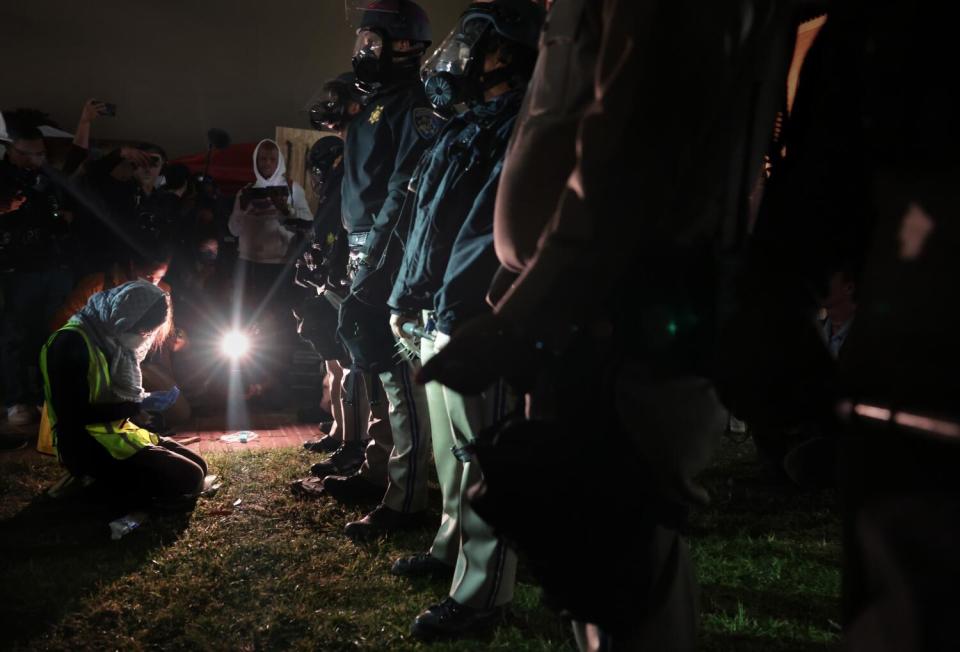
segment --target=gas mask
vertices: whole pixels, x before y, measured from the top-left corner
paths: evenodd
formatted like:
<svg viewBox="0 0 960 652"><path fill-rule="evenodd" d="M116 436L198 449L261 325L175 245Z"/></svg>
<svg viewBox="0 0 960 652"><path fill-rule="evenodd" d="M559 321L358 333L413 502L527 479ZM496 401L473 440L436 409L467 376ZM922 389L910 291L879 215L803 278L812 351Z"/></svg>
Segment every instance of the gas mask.
<svg viewBox="0 0 960 652"><path fill-rule="evenodd" d="M309 178L313 194L319 197L323 195L324 189L326 186L329 174L329 168L319 167L311 167L309 171Z"/></svg>
<svg viewBox="0 0 960 652"><path fill-rule="evenodd" d="M342 160L343 154L343 143L338 137L328 136L317 141L311 148L307 157L307 170L312 189L317 197L323 197L325 188L331 177L333 172L338 166Z"/></svg>
<svg viewBox="0 0 960 652"><path fill-rule="evenodd" d="M353 68L356 75L358 88L366 92L371 92L378 87L384 84L388 79L391 56L389 46L380 32L370 29L361 29L358 33L352 59Z"/></svg>
<svg viewBox="0 0 960 652"><path fill-rule="evenodd" d="M463 17L457 26L426 61L421 70L421 77L429 100L438 112L446 115L465 110L471 105L482 102L484 89L489 87L483 73L486 44L495 24L487 14L475 13Z"/></svg>
<svg viewBox="0 0 960 652"><path fill-rule="evenodd" d="M350 104L354 101L351 85L344 81L337 79L331 81L324 85L324 97L310 109L309 116L311 126L320 131L339 131L348 124L353 117L350 112Z"/></svg>

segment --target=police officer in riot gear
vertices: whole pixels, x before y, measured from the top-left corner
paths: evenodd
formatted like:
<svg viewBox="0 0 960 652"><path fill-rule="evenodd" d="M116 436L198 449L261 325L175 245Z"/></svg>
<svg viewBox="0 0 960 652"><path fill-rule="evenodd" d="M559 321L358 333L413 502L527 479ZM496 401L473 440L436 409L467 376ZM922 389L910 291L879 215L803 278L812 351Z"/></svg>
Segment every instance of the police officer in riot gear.
<svg viewBox="0 0 960 652"><path fill-rule="evenodd" d="M331 131L339 135L321 138L312 147L308 157L308 170L311 186L320 200L314 222L314 240L298 260L297 284L309 289L309 296L298 308L301 337L310 341L325 361L330 380L333 421L323 437L303 444L307 450L333 453L332 457L311 467L312 477L295 481L290 487L296 495L317 497L325 493L321 481L326 475L353 473L363 461L363 450L369 422L387 428L387 415L382 402L370 407L360 370L351 370L350 357L336 333L339 316L339 306L349 289L347 240L341 213L344 146L343 142L350 122L362 109L366 97L356 88L354 72L342 74L324 85L323 95L310 111L311 125L318 130ZM374 418L370 419L371 407L375 410Z"/></svg>
<svg viewBox="0 0 960 652"><path fill-rule="evenodd" d="M720 254L743 245L750 195L760 174L786 78L796 24L784 19L789 7L747 0L694 6L692 2L560 1L554 6L541 43L541 54L507 155L498 195L494 233L498 257L515 275L496 285L495 312L460 326L447 346L423 367L420 378L475 394L501 375L526 392L526 417L478 439L472 451L483 468L484 481L472 495L474 509L523 550L551 602L571 615L580 649L691 650L696 644L696 585L686 545L679 534L690 503L705 499L692 477L704 466L728 419L709 378L724 271ZM590 407L583 410L584 378L590 379Z"/></svg>
<svg viewBox="0 0 960 652"><path fill-rule="evenodd" d="M341 307L339 332L353 359L353 367L370 374L367 389L371 404L379 401L379 383L390 405L390 430L371 419L371 440L365 449L361 468L355 475L326 477L322 486L337 500L382 502L364 518L347 526L346 533L353 537L365 537L418 525L426 507L427 469L429 458L429 426L426 422L426 401L423 389L412 384L413 367L395 355L395 342L389 328L387 298L394 269L380 263L400 215L414 168L442 125L427 101L418 74L422 56L431 39L429 21L422 8L410 0L386 0L368 4L361 13L353 61L358 87L368 95L365 107L353 120L346 136L343 189L343 217L348 236L352 281L351 290Z"/></svg>
<svg viewBox="0 0 960 652"><path fill-rule="evenodd" d="M542 9L527 0L496 0L471 4L449 36L424 65L422 74L427 94L436 109L453 116L421 163L413 187L414 214L401 267L390 298L394 335L414 351L416 347L409 334L422 322L428 329L420 344L425 363L467 320L490 311L485 299L489 282L498 265L493 244L494 205L505 152L534 64L543 15ZM392 571L405 577L438 574L454 576L448 597L419 614L412 627L413 635L423 639L464 636L491 624L501 607L512 600L517 558L473 509L466 497L467 489L481 480L480 470L466 449L477 433L493 425L512 408L504 382L494 382L478 396L466 396L432 382L427 387L434 457L443 496L443 521L429 551L396 561Z"/></svg>
<svg viewBox="0 0 960 652"><path fill-rule="evenodd" d="M305 442L304 447L310 451L334 453L346 442L352 442L354 447L359 450L361 435L357 428L344 419L344 401L349 406L354 400L352 395L343 396L342 385L345 364L349 368L349 356L336 334L340 300L349 287L346 271L347 265L347 251L340 210L343 169L343 142L339 136L325 136L313 144L308 156L308 176L315 195L319 198L313 226L313 239L297 260L296 283L307 290L306 296L295 310L300 337L309 342L324 361L330 381L333 422L322 438ZM307 486L297 480L295 491ZM339 459L328 462L335 471Z"/></svg>

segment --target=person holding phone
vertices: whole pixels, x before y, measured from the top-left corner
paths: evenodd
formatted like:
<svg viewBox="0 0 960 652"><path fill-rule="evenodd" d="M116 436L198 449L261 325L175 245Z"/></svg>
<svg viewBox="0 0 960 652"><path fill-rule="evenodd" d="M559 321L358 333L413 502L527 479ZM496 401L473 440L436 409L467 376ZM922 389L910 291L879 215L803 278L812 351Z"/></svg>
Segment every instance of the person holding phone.
<svg viewBox="0 0 960 652"><path fill-rule="evenodd" d="M291 309L293 302L293 266L286 263L297 231L284 225L287 221L300 221L307 227L312 223L312 214L302 187L287 177L285 161L277 142L266 138L258 143L253 155L253 167L256 181L244 187L237 195L228 224L229 231L239 240L239 282L243 290L243 314L245 319L254 314L262 315L260 326L264 332L275 331L279 337L265 339L276 343L274 351L264 351L265 357L279 372L296 334Z"/></svg>

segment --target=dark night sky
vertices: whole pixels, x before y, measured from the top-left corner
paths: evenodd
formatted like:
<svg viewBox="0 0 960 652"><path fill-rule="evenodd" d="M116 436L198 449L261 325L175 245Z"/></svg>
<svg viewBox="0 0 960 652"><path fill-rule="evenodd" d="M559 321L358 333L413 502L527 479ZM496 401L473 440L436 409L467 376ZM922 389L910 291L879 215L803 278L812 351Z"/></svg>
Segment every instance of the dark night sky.
<svg viewBox="0 0 960 652"><path fill-rule="evenodd" d="M237 143L273 136L275 125L307 127L304 105L325 80L349 69L354 34L345 19L342 0L239 2L232 0L97 0L93 2L64 2L60 0L11 0L0 3L0 50L4 64L0 69L0 108L37 107L49 113L66 129L72 132L84 100L90 96L118 104L116 119L101 118L94 125L94 137L150 140L164 146L174 156L205 149L207 128L214 126L226 129ZM435 44L441 40L467 5L467 0L418 0L432 17Z"/></svg>

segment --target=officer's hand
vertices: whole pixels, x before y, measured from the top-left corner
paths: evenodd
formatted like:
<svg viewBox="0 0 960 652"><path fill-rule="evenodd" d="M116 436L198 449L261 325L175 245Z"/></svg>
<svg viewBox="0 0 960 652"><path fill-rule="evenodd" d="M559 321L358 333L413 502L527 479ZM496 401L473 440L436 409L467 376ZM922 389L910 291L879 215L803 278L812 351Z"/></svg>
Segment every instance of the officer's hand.
<svg viewBox="0 0 960 652"><path fill-rule="evenodd" d="M409 356L416 358L420 356L419 347L416 338L413 334L404 331L404 325L409 324L418 325L418 320L412 316L391 314L389 322L391 330L402 350Z"/></svg>
<svg viewBox="0 0 960 652"><path fill-rule="evenodd" d="M371 306L385 304L387 297L383 294L382 281L378 282L382 277L377 270L369 266L366 262L362 262L357 268L351 286L351 294L355 296L359 301Z"/></svg>
<svg viewBox="0 0 960 652"><path fill-rule="evenodd" d="M470 321L455 333L441 351L428 361L417 374L417 381L421 383L436 381L462 394L477 394L485 390L499 378L515 379L527 376L538 367L536 349L525 341L514 327L505 319L492 313Z"/></svg>

